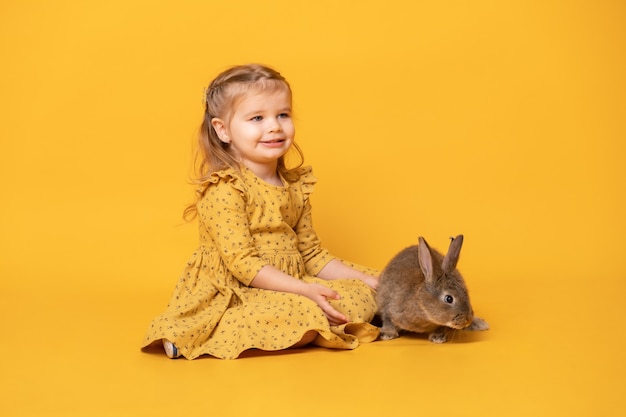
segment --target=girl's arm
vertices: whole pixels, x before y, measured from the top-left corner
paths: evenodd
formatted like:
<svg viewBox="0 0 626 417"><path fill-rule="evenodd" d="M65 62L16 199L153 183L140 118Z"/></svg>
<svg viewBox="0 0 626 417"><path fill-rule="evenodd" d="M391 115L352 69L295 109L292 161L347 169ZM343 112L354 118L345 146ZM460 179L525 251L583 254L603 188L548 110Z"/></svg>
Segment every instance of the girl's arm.
<svg viewBox="0 0 626 417"><path fill-rule="evenodd" d="M362 281L368 285L373 289L376 289L378 285L378 277L366 274L345 264L337 259L333 259L321 269L317 276L325 280L346 279L357 279Z"/></svg>
<svg viewBox="0 0 626 417"><path fill-rule="evenodd" d="M333 290L325 286L313 283L307 283L291 276L270 265L265 265L257 274L250 283L251 287L282 292L287 292L302 295L312 300L318 304L327 317L330 324L335 325L346 323L348 321L346 317L331 306L328 300L332 299L336 300L340 298L339 294Z"/></svg>

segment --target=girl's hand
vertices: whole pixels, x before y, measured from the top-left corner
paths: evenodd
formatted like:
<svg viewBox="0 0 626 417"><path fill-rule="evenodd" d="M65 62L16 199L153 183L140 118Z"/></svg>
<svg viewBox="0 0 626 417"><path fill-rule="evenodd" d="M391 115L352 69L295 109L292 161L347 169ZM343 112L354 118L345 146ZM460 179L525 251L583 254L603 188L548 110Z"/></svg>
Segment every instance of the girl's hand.
<svg viewBox="0 0 626 417"><path fill-rule="evenodd" d="M374 276L363 274L365 275L359 279L362 281L375 291L378 288L379 278Z"/></svg>
<svg viewBox="0 0 626 417"><path fill-rule="evenodd" d="M322 309L328 320L330 325L340 325L348 322L347 318L330 305L329 300L333 299L336 300L340 299L339 294L333 290L320 284L314 283L308 283L290 276L270 265L265 265L250 283L252 287L277 291L293 293L302 295L314 301Z"/></svg>
<svg viewBox="0 0 626 417"><path fill-rule="evenodd" d="M306 296L318 304L325 314L328 320L330 325L340 325L348 322L347 318L333 307L331 305L328 300L332 299L337 300L341 298L339 294L333 290L320 284L309 283L302 295Z"/></svg>
<svg viewBox="0 0 626 417"><path fill-rule="evenodd" d="M346 279L357 279L363 282L374 290L377 290L379 278L365 273L351 267L336 259L332 259L317 275L317 277L327 280Z"/></svg>

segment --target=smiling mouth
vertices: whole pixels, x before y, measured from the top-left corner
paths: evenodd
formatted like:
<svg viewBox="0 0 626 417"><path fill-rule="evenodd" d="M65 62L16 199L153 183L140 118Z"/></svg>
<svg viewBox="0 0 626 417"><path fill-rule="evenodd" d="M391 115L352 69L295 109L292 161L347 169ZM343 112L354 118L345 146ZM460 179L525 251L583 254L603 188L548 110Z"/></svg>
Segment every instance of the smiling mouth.
<svg viewBox="0 0 626 417"><path fill-rule="evenodd" d="M282 144L287 141L284 139L277 139L273 140L263 141L261 143L267 146L272 146L276 147L282 145Z"/></svg>

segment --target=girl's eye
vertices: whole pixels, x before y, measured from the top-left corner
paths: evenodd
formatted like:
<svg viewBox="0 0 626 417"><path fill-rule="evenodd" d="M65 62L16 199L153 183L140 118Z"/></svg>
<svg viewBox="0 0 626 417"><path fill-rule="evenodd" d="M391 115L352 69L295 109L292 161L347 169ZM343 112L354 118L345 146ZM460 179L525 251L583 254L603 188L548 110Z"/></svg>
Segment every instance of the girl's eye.
<svg viewBox="0 0 626 417"><path fill-rule="evenodd" d="M282 113L277 116L280 118L288 118L291 116L287 113Z"/></svg>
<svg viewBox="0 0 626 417"><path fill-rule="evenodd" d="M449 304L452 304L454 302L454 298L450 295L446 295L445 297L444 295L444 301Z"/></svg>
<svg viewBox="0 0 626 417"><path fill-rule="evenodd" d="M262 116L255 116L250 119L252 121L261 121L263 119Z"/></svg>

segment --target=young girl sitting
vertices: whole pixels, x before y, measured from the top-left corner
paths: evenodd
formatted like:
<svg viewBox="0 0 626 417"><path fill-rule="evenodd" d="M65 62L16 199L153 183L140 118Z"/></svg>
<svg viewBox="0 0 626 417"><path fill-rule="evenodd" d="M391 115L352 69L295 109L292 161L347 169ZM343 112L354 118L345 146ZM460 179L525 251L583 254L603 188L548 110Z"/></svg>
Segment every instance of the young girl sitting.
<svg viewBox="0 0 626 417"><path fill-rule="evenodd" d="M288 83L276 70L260 65L244 65L231 68L213 80L206 92L204 118L199 138L200 160L196 201L185 211L186 219L199 218L199 247L191 257L175 288L167 309L150 323L143 347L161 341L169 358L183 357L193 359L204 354L232 360L248 349L272 351L312 344L330 348L354 349L361 343L377 339L379 329L369 323L377 310L372 291L378 284L377 272L342 262L323 249L312 225L310 195L316 182L310 167L286 168L285 156L289 150L297 151L302 162L302 153L294 141L295 129L291 116L292 92Z"/></svg>

